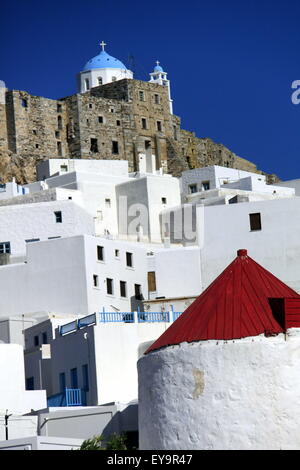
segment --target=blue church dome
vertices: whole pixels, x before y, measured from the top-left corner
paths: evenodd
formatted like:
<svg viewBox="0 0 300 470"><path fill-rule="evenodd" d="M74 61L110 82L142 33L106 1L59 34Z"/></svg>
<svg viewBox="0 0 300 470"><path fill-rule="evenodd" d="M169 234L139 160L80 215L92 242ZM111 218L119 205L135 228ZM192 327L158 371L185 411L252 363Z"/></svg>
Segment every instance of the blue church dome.
<svg viewBox="0 0 300 470"><path fill-rule="evenodd" d="M164 72L162 67L158 65L157 64L154 68L154 71L157 72Z"/></svg>
<svg viewBox="0 0 300 470"><path fill-rule="evenodd" d="M92 69L111 68L126 69L125 65L119 60L109 55L106 51L102 50L98 55L91 59L87 62L83 69L83 71L91 70Z"/></svg>

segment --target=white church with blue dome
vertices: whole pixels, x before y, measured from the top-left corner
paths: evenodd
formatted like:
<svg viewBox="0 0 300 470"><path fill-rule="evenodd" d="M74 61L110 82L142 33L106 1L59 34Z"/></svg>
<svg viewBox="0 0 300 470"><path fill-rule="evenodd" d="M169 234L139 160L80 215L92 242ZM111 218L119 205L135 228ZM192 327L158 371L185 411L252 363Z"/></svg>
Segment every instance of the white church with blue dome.
<svg viewBox="0 0 300 470"><path fill-rule="evenodd" d="M92 88L116 81L123 79L133 79L133 72L126 68L126 66L119 60L109 55L104 49L106 45L103 40L100 44L102 48L101 52L99 54L88 61L79 75L79 92L81 93L89 91Z"/></svg>
<svg viewBox="0 0 300 470"><path fill-rule="evenodd" d="M124 79L133 79L133 72L127 68L120 60L109 55L105 50L106 43L103 40L100 44L102 49L100 53L87 62L78 76L78 89L79 93L83 93L87 92L92 88L96 87ZM170 113L173 114L172 105L172 100L170 94L170 83L167 78L167 74L159 64L158 60L153 72L150 75L150 82L153 83L168 87L169 100L170 104Z"/></svg>

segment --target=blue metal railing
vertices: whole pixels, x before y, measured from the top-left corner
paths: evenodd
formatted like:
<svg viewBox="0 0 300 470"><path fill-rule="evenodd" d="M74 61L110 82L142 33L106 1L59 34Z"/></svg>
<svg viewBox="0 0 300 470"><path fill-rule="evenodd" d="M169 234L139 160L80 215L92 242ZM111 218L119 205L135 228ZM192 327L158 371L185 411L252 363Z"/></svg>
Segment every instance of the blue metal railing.
<svg viewBox="0 0 300 470"><path fill-rule="evenodd" d="M144 323L144 322L148 323L161 322L169 322L170 320L169 316L169 312L142 312L138 311L138 322L140 323Z"/></svg>
<svg viewBox="0 0 300 470"><path fill-rule="evenodd" d="M104 308L103 311L97 314L95 313L82 318L78 320L75 320L59 327L59 333L63 336L83 328L100 323L135 323L135 316L134 312L106 312ZM141 312L138 308L137 313L137 319L138 323L145 323L168 322L175 321L180 316L182 312L173 312L173 308L171 312Z"/></svg>
<svg viewBox="0 0 300 470"><path fill-rule="evenodd" d="M82 406L81 393L81 389L70 389L66 388L65 392L66 396L66 406Z"/></svg>
<svg viewBox="0 0 300 470"><path fill-rule="evenodd" d="M65 391L48 397L47 402L48 407L58 407L79 406L83 406L86 401L85 393L80 389L76 389L66 388Z"/></svg>
<svg viewBox="0 0 300 470"><path fill-rule="evenodd" d="M99 313L99 321L102 322L119 322L134 323L134 313L132 312L106 312L104 311Z"/></svg>
<svg viewBox="0 0 300 470"><path fill-rule="evenodd" d="M173 312L173 321L176 321L178 318L183 312L174 312L173 310L172 314Z"/></svg>

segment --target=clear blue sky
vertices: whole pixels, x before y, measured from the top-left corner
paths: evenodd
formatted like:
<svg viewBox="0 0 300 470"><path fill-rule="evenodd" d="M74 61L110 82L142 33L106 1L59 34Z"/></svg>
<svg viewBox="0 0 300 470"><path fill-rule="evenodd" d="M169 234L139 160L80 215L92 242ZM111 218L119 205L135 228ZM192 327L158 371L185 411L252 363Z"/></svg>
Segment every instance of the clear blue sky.
<svg viewBox="0 0 300 470"><path fill-rule="evenodd" d="M88 60L100 51L99 42L105 39L107 52L128 64L129 55L134 57L135 79L148 80L156 60L160 61L170 80L175 113L182 118L182 127L196 132L198 137L208 137L225 145L240 156L255 162L260 169L285 179L300 178L300 107L291 103L291 83L300 78L300 0L245 0L175 1L167 0L163 2L122 0L107 1L25 0L7 0L1 7L0 31L1 51L1 64L0 77L9 89L18 89L50 98L59 98L76 93L75 76Z"/></svg>

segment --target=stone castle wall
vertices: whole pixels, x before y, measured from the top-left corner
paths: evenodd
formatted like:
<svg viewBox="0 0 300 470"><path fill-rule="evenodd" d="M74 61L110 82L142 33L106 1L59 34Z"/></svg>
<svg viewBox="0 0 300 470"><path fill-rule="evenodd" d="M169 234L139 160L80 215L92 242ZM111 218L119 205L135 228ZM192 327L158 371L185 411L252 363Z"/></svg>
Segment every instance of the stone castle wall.
<svg viewBox="0 0 300 470"><path fill-rule="evenodd" d="M20 184L36 180L35 166L38 161L53 158L125 159L129 162L129 171L139 171L139 154L155 155L156 170L162 167L164 171L179 176L183 170L215 164L256 172L258 168L252 163L239 157L225 147L210 140L196 137L194 133L180 128L180 117L170 114L169 105L168 88L158 84L136 80L124 79L94 88L84 94L76 94L59 100L55 100L34 96L26 92L13 90L4 92L0 104L0 174L5 182L15 176Z"/></svg>

